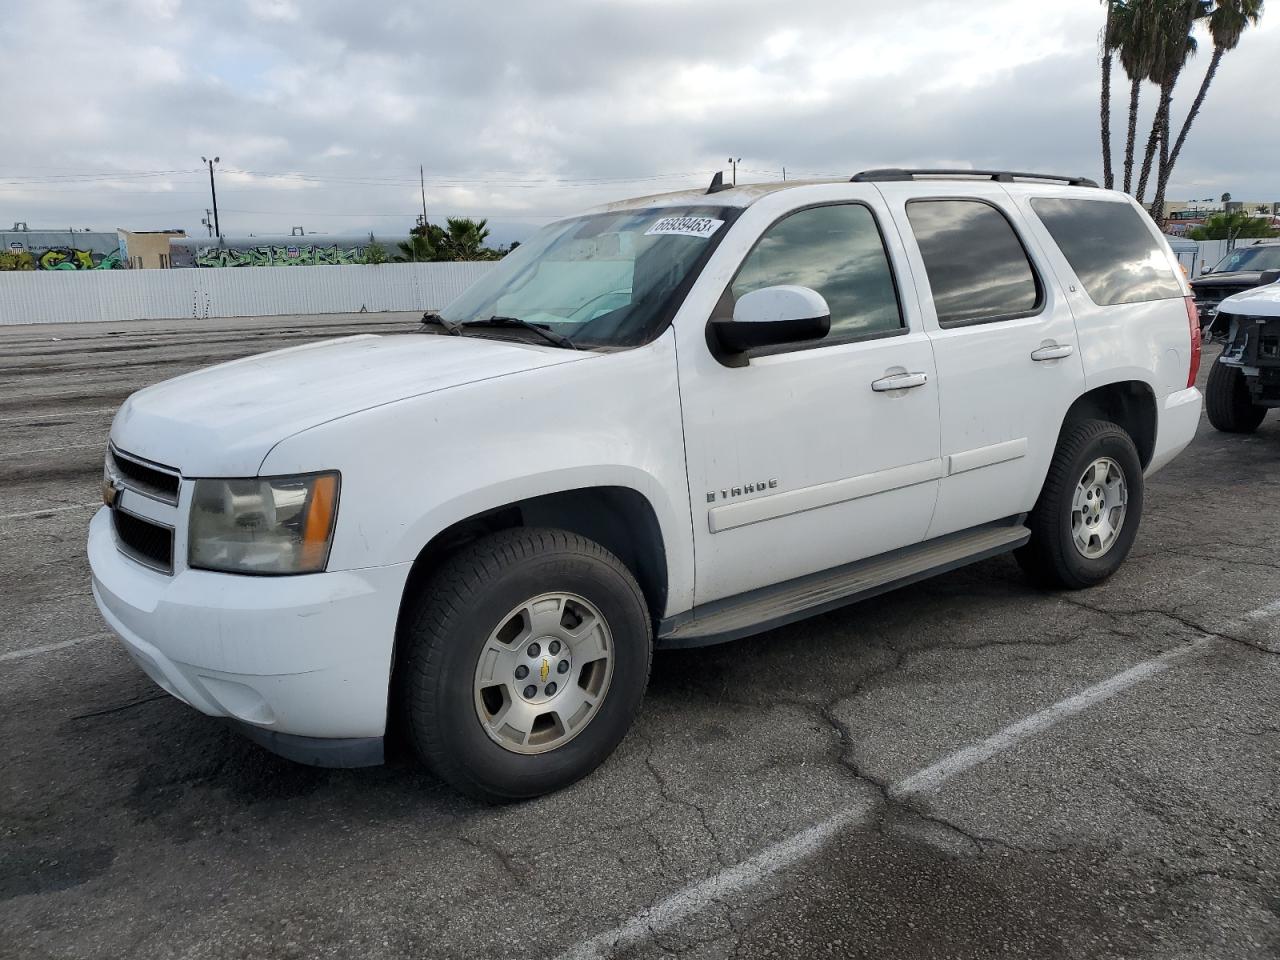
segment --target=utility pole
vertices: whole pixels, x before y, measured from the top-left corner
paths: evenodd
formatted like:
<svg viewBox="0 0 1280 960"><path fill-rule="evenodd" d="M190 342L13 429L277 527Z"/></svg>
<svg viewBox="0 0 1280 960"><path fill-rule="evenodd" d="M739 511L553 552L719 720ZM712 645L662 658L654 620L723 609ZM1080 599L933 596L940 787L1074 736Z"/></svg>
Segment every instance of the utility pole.
<svg viewBox="0 0 1280 960"><path fill-rule="evenodd" d="M786 173L786 168L784 165L782 168L782 181L785 182L787 178Z"/></svg>
<svg viewBox="0 0 1280 960"><path fill-rule="evenodd" d="M727 162L731 163L732 169L732 182L733 186L736 186L736 172L737 166L741 161L740 157L736 159L732 157L730 157Z"/></svg>
<svg viewBox="0 0 1280 960"><path fill-rule="evenodd" d="M424 239L427 235L427 210L425 192L425 182L423 165L420 164L420 184L422 203L422 222L424 234Z"/></svg>
<svg viewBox="0 0 1280 960"><path fill-rule="evenodd" d="M212 201L212 209L214 225L214 232L219 241L222 237L218 215L216 195L216 189L214 177L214 165L220 161L220 157L216 157L210 160L202 156L202 161L208 166Z"/></svg>

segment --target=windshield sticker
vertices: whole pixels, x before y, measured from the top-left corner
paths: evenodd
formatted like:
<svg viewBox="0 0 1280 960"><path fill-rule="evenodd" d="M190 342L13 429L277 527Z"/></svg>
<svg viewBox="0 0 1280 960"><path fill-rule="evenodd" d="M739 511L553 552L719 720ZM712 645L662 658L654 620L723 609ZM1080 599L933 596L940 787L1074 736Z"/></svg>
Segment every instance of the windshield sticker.
<svg viewBox="0 0 1280 960"><path fill-rule="evenodd" d="M705 239L710 237L724 224L723 220L687 216L683 217L669 217L658 220L645 232L645 236L660 235L675 235L696 237Z"/></svg>

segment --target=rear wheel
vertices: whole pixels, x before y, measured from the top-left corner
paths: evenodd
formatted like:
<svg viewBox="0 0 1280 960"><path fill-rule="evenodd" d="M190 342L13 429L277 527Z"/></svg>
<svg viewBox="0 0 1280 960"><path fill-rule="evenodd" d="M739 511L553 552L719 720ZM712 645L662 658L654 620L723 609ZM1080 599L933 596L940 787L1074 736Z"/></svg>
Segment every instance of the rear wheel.
<svg viewBox="0 0 1280 960"><path fill-rule="evenodd" d="M1253 404L1245 376L1240 368L1215 362L1210 372L1206 388L1206 408L1209 421L1219 431L1233 433L1249 433L1256 430L1266 416L1266 408Z"/></svg>
<svg viewBox="0 0 1280 960"><path fill-rule="evenodd" d="M1140 459L1131 438L1122 428L1108 421L1087 420L1068 425L1055 453L1040 496L1026 523L1033 533L1030 542L1015 553L1020 565L1033 579L1046 586L1080 589L1104 581L1123 563L1135 539L1143 507L1143 479Z"/></svg>
<svg viewBox="0 0 1280 960"><path fill-rule="evenodd" d="M601 545L566 531L521 528L489 536L463 549L441 569L414 603L400 636L406 647L401 692L408 733L419 755L434 772L465 793L492 801L534 797L571 784L604 761L626 734L639 707L648 678L652 646L650 617L642 593L630 571Z"/></svg>

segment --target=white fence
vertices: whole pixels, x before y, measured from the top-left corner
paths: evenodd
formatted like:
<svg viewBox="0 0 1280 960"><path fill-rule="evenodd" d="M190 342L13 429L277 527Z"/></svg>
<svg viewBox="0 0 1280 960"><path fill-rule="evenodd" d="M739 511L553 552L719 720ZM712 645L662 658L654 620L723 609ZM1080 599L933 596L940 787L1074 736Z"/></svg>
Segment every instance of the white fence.
<svg viewBox="0 0 1280 960"><path fill-rule="evenodd" d="M342 312L424 311L443 307L496 264L489 262L312 266L285 268L255 268L7 272L0 273L0 325L33 323L256 316Z"/></svg>
<svg viewBox="0 0 1280 960"><path fill-rule="evenodd" d="M1178 256L1179 260L1187 269L1192 278L1199 277L1204 271L1212 268L1231 248L1231 242L1225 240L1193 241L1198 249L1196 253L1182 253L1175 246L1175 252ZM1242 241L1237 241L1235 245L1239 246Z"/></svg>

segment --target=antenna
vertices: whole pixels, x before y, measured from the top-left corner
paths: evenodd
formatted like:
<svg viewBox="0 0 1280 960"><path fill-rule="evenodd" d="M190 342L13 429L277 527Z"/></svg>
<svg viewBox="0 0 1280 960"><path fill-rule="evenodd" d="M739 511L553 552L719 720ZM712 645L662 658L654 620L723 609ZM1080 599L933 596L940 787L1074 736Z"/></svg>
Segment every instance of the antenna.
<svg viewBox="0 0 1280 960"><path fill-rule="evenodd" d="M724 183L722 171L717 171L713 177L710 186L706 192L708 195L717 193L725 190L732 189L732 185Z"/></svg>

